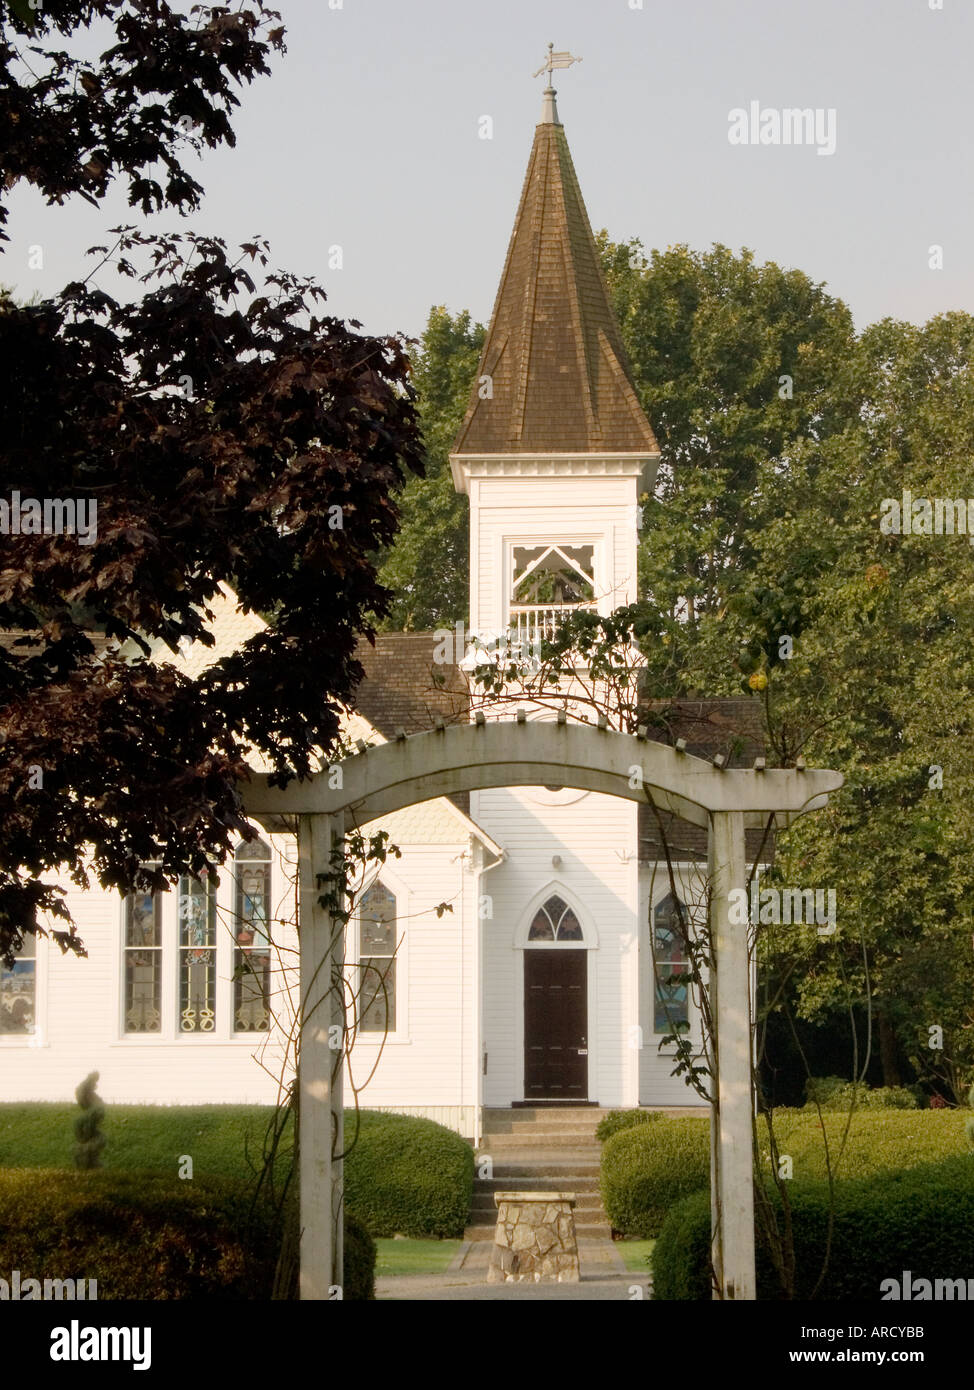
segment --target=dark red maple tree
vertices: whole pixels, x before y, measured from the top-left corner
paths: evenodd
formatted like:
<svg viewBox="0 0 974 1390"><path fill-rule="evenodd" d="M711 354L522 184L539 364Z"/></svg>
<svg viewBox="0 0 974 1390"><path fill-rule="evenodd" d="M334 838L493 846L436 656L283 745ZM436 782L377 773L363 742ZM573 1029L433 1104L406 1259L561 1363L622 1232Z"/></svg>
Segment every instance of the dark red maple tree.
<svg viewBox="0 0 974 1390"><path fill-rule="evenodd" d="M159 862L153 883L221 861L244 829L239 790L248 748L262 751L282 779L310 771L315 750L331 746L361 670L353 657L357 638L387 605L372 560L397 529L394 495L409 470L421 471L421 448L403 339L368 337L322 311L323 293L313 281L270 269L266 244L256 239L231 256L222 240L190 233L151 237L129 227L97 254L142 284L132 300L118 300L86 280L37 305L0 304L0 498L92 499L97 503L97 532L89 545L76 534L0 535L0 954L7 962L44 911L60 919L61 948L84 951L54 874L125 890L148 883L142 864ZM231 101L230 84L263 71L267 49L281 34L255 35L270 12L207 7L191 36L161 0L48 5L43 23L95 14L115 19L142 76L113 85L107 56L99 71L100 97L113 104L114 117L101 128L100 163L142 197L139 169L159 157L170 127L153 115L146 144L130 144L143 92L161 84L174 116L190 82L213 99L213 141L230 138L217 116ZM55 196L107 187L83 183L72 162L89 154L89 132L74 144L56 105L53 132L28 161L20 122L3 138L2 164ZM191 679L165 658L185 641L207 641L207 613L222 583L231 586L245 609L271 616L266 628ZM30 93L12 96L6 18L0 64L0 105L32 111ZM149 200L190 207L200 192L188 175L178 175ZM164 20L174 25L166 64L153 66L151 44Z"/></svg>

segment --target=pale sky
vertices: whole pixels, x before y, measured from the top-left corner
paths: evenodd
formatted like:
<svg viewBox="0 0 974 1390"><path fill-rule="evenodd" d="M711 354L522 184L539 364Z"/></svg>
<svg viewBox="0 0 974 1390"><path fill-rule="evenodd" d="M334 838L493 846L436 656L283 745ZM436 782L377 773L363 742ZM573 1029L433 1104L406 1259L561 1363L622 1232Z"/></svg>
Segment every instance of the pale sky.
<svg viewBox="0 0 974 1390"><path fill-rule="evenodd" d="M241 92L236 149L206 154L195 169L207 197L192 225L236 243L259 233L270 239L276 265L316 277L329 293L328 312L360 320L367 332L419 334L433 303L489 318L540 108L542 78L532 79L551 41L584 61L555 75L559 106L593 227L621 240L638 235L647 248L684 242L700 250L717 241L803 271L850 304L859 327L888 315L919 322L950 308L974 312L974 0L862 0L641 0L530 0L340 0L277 0L289 33L287 54L273 59L273 74ZM12 199L11 244L0 260L0 280L21 297L54 291L86 270L83 252L118 222L137 220L119 194L96 210L80 201L49 209L35 192L19 188ZM824 157L809 145L733 145L727 137L731 110L768 107L835 110L835 153ZM32 245L43 247L44 269L27 269ZM930 246L943 247L943 270L929 269ZM329 269L331 246L342 247L342 269ZM182 219L170 211L154 221L175 229ZM478 137L484 115L493 122L493 139Z"/></svg>

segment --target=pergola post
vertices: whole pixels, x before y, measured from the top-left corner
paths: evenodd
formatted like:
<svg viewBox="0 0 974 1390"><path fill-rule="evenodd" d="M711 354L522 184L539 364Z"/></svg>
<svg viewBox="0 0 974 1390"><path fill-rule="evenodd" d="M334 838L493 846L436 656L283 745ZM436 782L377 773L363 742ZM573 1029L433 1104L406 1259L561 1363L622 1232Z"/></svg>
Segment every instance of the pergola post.
<svg viewBox="0 0 974 1390"><path fill-rule="evenodd" d="M711 1121L711 1176L713 1256L717 1285L714 1298L739 1301L756 1299L754 1219L750 977L747 927L730 922L730 892L746 884L744 814L739 811L712 811L709 835L711 890L711 941L714 968L710 982L717 1070L716 1099Z"/></svg>
<svg viewBox="0 0 974 1390"><path fill-rule="evenodd" d="M455 792L504 786L538 786L549 782L641 802L648 787L660 808L709 831L711 882L712 1009L716 1036L717 1078L712 1130L712 1205L717 1297L738 1300L755 1299L751 1022L749 942L746 927L730 921L730 892L746 887L744 826L763 824L772 813L784 827L796 816L822 808L843 783L842 774L826 769L766 769L763 758L751 769L727 769L722 760L710 762L648 739L644 729L635 736L582 725L517 720L460 724L370 747L344 759L338 784L322 772L281 788L266 774L254 775L245 798L246 811L272 831L289 831L298 816L301 896L301 1012L300 1097L301 1299L331 1298L342 1283L341 1161L342 1111L344 930L319 900L329 884L317 885L316 875L330 873L332 846L343 838L346 814L362 825L411 805ZM631 776L634 763L643 770L638 787Z"/></svg>
<svg viewBox="0 0 974 1390"><path fill-rule="evenodd" d="M299 1170L301 1227L300 1248L300 1299L328 1301L343 1284L342 1201L342 1166L340 1158L333 1160L333 1151L340 1156L342 1141L342 1079L344 1040L342 968L344 933L342 920L320 901L332 888L332 882L318 877L332 872L331 853L344 837L344 814L304 814L299 817L300 933Z"/></svg>

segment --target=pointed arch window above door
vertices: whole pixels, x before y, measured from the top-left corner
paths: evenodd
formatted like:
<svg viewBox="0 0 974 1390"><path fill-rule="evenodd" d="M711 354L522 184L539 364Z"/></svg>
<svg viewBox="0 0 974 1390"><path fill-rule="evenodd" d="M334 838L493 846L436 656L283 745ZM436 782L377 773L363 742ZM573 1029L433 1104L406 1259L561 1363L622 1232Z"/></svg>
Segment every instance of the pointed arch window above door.
<svg viewBox="0 0 974 1390"><path fill-rule="evenodd" d="M575 913L559 896L553 895L538 909L531 923L528 935L528 941L569 942L583 941L583 931Z"/></svg>

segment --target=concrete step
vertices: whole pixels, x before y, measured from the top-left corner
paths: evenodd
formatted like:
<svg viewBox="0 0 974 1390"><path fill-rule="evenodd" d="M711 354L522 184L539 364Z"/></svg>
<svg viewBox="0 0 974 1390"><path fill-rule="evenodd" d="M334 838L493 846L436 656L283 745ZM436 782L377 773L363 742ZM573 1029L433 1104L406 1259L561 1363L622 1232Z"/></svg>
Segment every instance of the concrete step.
<svg viewBox="0 0 974 1390"><path fill-rule="evenodd" d="M504 1150L518 1150L526 1148L586 1148L597 1154L601 1153L601 1145L588 1132L573 1130L551 1131L528 1129L501 1134L484 1135L481 1144L481 1150L492 1153Z"/></svg>
<svg viewBox="0 0 974 1390"><path fill-rule="evenodd" d="M474 1179L474 1193L492 1194L497 1191L520 1190L554 1190L575 1191L581 1193L597 1192L599 1184L598 1170L583 1174L562 1172L552 1175L539 1173L532 1169L505 1176L495 1174L494 1178Z"/></svg>
<svg viewBox="0 0 974 1390"><path fill-rule="evenodd" d="M574 1176L598 1176L600 1169L599 1162L586 1153L578 1154L560 1153L556 1159L548 1152L532 1153L528 1152L515 1158L510 1155L494 1160L492 1170L494 1179L502 1179L505 1185L510 1187L518 1181L522 1175L535 1177L545 1182L562 1184ZM475 1181L491 1181L486 1178L475 1178Z"/></svg>
<svg viewBox="0 0 974 1390"><path fill-rule="evenodd" d="M557 1133L562 1131L583 1132L593 1136L600 1121L599 1117L589 1117L578 1112L552 1113L542 1112L531 1118L523 1119L516 1113L507 1112L502 1116L484 1121L483 1131L485 1136L523 1132L529 1130Z"/></svg>
<svg viewBox="0 0 974 1390"><path fill-rule="evenodd" d="M558 1105L544 1106L493 1107L484 1107L483 1116L485 1124L495 1120L513 1119L519 1122L530 1121L543 1117L554 1118L570 1117L582 1120L591 1119L594 1124L606 1115L613 1112L609 1108L585 1105L574 1106L568 1105Z"/></svg>

